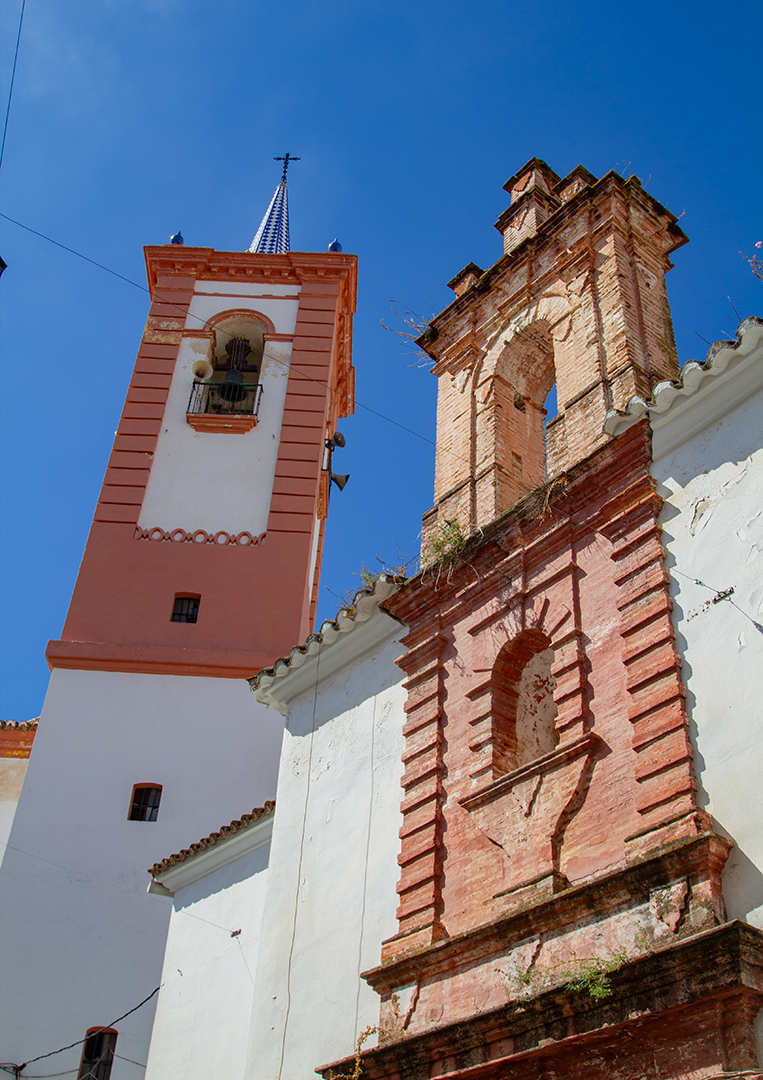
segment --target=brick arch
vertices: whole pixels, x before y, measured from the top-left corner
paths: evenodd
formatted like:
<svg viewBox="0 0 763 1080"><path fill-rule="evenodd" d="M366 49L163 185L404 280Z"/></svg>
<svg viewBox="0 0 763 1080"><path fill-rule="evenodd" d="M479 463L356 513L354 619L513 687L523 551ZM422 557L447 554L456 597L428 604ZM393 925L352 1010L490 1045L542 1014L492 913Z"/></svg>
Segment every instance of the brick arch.
<svg viewBox="0 0 763 1080"><path fill-rule="evenodd" d="M471 377L474 413L473 424L477 488L475 514L476 521L488 520L504 511L545 481L550 471L547 467L545 400L559 376L559 344L569 333L570 305L565 297L554 294L543 297L516 315L493 340L483 355L473 364Z"/></svg>
<svg viewBox="0 0 763 1080"><path fill-rule="evenodd" d="M259 322L262 326L265 334L275 334L276 330L275 325L269 317L258 311L253 309L229 309L224 311L217 313L209 318L204 325L204 330L212 331L223 322L233 318L244 318L250 320Z"/></svg>
<svg viewBox="0 0 763 1080"><path fill-rule="evenodd" d="M566 605L558 602L554 603L547 597L535 598L533 605L525 609L525 627L529 629L535 629L546 634L553 645L560 633L572 628L572 613Z"/></svg>

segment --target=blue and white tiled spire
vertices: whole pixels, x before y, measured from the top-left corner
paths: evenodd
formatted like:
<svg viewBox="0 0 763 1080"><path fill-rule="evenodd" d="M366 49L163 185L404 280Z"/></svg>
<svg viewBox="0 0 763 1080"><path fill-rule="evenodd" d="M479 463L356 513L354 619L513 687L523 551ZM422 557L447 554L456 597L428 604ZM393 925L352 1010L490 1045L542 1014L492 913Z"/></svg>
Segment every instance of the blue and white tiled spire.
<svg viewBox="0 0 763 1080"><path fill-rule="evenodd" d="M268 208L249 248L249 252L273 254L288 252L290 248L287 188L285 181L281 181L278 185Z"/></svg>

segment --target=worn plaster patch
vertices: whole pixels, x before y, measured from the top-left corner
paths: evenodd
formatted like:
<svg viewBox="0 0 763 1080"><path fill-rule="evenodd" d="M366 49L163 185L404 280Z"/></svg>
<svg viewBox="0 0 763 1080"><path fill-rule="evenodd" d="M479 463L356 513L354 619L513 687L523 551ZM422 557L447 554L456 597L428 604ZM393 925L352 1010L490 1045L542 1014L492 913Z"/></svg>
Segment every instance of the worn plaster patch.
<svg viewBox="0 0 763 1080"><path fill-rule="evenodd" d="M670 885L650 891L650 907L656 918L664 924L671 932L675 933L686 910L689 893L688 879L684 878Z"/></svg>

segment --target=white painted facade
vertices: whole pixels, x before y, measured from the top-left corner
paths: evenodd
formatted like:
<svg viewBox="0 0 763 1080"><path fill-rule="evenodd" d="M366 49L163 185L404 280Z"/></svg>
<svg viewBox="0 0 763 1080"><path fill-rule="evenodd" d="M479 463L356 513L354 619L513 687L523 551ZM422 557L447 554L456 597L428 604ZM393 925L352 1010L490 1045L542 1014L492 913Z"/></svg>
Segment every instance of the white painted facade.
<svg viewBox="0 0 763 1080"><path fill-rule="evenodd" d="M161 988L145 1077L164 1080L169 1077L243 1077L263 912L273 818L271 813L162 872L148 890L172 893L173 902L161 980Z"/></svg>
<svg viewBox="0 0 763 1080"><path fill-rule="evenodd" d="M147 867L197 836L274 797L283 723L277 714L254 702L244 680L55 669L50 684L0 880L0 1046L3 1061L21 1063L83 1037L88 1028L109 1023L138 1003L159 985L170 907L168 899L146 895ZM111 1080L134 1080L144 1072L131 1062L146 1063L155 999L116 1026L119 1032ZM163 788L157 822L128 821L132 790L135 783L157 783ZM78 1069L81 1046L45 1061L46 1074Z"/></svg>
<svg viewBox="0 0 763 1080"><path fill-rule="evenodd" d="M713 347L706 362L685 364L679 384L660 383L651 402L633 400L625 417L611 414L607 427L613 434L648 411L653 433L653 474L664 503L660 519L674 604L673 617L683 668L700 805L712 816L716 830L735 843L722 876L727 915L763 928L763 833L760 808L763 783L763 320L747 319L741 325L736 345L721 343Z"/></svg>
<svg viewBox="0 0 763 1080"><path fill-rule="evenodd" d="M700 802L712 816L718 831L735 842L722 878L728 918L739 918L763 929L763 834L760 805L763 782L763 325L748 321L741 334L739 346L713 358L713 366L691 392L676 396L664 413L652 411L654 474L665 502L661 518L674 599L674 616L690 715Z"/></svg>
<svg viewBox="0 0 763 1080"><path fill-rule="evenodd" d="M338 633L324 624L323 643L308 644L307 655L293 651L288 673L278 671L266 690L261 676L258 696L287 711L279 774L277 802L245 1080L312 1080L316 1066L343 1057L366 1028L378 1024L379 997L360 977L360 973L380 963L382 941L397 932L397 895L404 710L403 674L394 662L405 651L400 641L406 629L377 606L395 588L379 580L374 596L360 598L354 618L341 618Z"/></svg>
<svg viewBox="0 0 763 1080"><path fill-rule="evenodd" d="M274 324L276 334L293 335L296 323L299 286L267 286L269 296L258 296L253 285L197 280L186 323L187 330L198 332L209 320L227 311L253 310L251 321L239 315L218 324L214 343L205 337L189 336L182 340L138 524L144 528L226 531L235 534L246 530L256 537L266 531L277 458L292 346L290 342L266 340L260 371L262 398L257 426L246 432L232 434L195 431L185 420L194 377L192 365L202 358L210 362L224 355L228 334L248 335L256 326L256 313L264 314Z"/></svg>
<svg viewBox="0 0 763 1080"><path fill-rule="evenodd" d="M0 1061L20 1063L83 1038L88 1029L107 1024L139 1003L159 985L171 905L168 897L146 896L146 869L164 855L274 797L284 721L276 712L254 702L244 679L57 669L53 673L0 876ZM259 426L243 434L198 433L185 421L195 359L223 355L228 335L242 333L261 342L268 318L279 336L294 333L300 287L200 280L192 301L185 337L176 366L139 521L148 527L264 532L267 524L281 429L291 342L267 340L259 376L264 387ZM111 1080L133 1080L144 1075L156 998L120 1023ZM161 803L157 822L128 821L133 784L162 785ZM45 1061L40 1072L77 1074L81 1045ZM214 321L214 335L200 333L207 320L227 312L232 316Z"/></svg>
<svg viewBox="0 0 763 1080"><path fill-rule="evenodd" d="M345 1055L366 1028L378 1022L379 998L360 977L361 972L380 963L382 941L397 931L396 919L404 711L403 674L394 662L405 651L399 641L406 629L377 606L396 587L380 578L372 595L361 595L354 612L328 624L301 649L260 676L257 697L287 715L268 865L260 848L261 862L250 868L246 851L220 870L217 863L241 843L240 834L218 841L215 847L157 875L158 882L174 891L175 898L147 1080L205 1080L218 1073L228 1080L312 1080L316 1066ZM255 987L243 986L243 966L227 930L239 928ZM208 1033L197 1055L186 1052L196 1022ZM226 931L189 926L188 912L224 927ZM194 878L179 889L181 867ZM240 997L226 983L227 978L235 980ZM241 1015L243 1001L249 1008L245 1021ZM261 924L257 924L265 888Z"/></svg>

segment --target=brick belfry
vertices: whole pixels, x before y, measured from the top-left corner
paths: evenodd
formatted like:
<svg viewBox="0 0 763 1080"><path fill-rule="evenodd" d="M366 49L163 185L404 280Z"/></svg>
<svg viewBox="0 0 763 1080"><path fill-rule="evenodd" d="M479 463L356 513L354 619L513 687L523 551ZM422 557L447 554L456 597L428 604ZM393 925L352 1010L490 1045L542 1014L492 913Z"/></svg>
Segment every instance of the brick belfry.
<svg viewBox="0 0 763 1080"><path fill-rule="evenodd" d="M679 373L664 279L671 252L687 241L674 216L644 191L639 181L610 173L598 180L580 166L564 179L534 158L508 182L512 204L498 222L506 252L489 271L470 264L449 282L457 295L420 339L439 379L435 505L424 517L425 566L384 605L409 627L400 661L406 680L397 933L382 944L381 965L363 975L380 996L380 1046L362 1055L362 1072L375 1080L537 1080L541 1077L634 1080L759 1074L754 1022L763 1002L763 933L726 917L721 875L731 846L698 803L687 710L658 514L663 504L650 473L651 431L645 418L614 439L603 433L605 416ZM426 554L456 521L465 542L455 556L426 565ZM544 401L555 383L560 411L544 430ZM317 1071L346 1074L353 1059Z"/></svg>
<svg viewBox="0 0 763 1080"><path fill-rule="evenodd" d="M674 216L643 190L635 176L626 181L613 172L599 181L580 166L562 181L544 162L533 159L503 186L511 193L511 204L495 224L504 237L504 257L485 273L472 262L449 282L457 299L431 323L421 342L434 359L438 383L438 419L435 509L425 517L425 532L436 521L457 517L464 530L489 522L546 479L574 465L607 440L602 428L607 411L623 407L634 394L647 395L656 382L677 376L678 366L665 282L671 252L688 241ZM555 383L560 411L545 427L544 401Z"/></svg>

